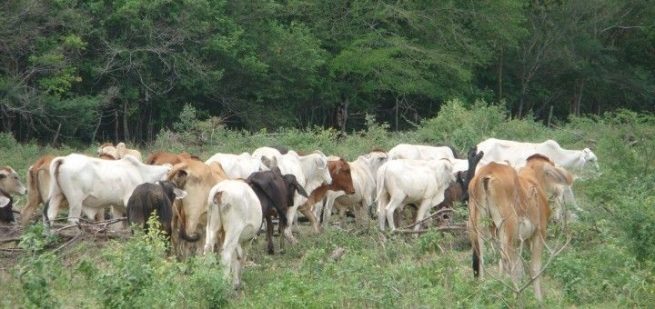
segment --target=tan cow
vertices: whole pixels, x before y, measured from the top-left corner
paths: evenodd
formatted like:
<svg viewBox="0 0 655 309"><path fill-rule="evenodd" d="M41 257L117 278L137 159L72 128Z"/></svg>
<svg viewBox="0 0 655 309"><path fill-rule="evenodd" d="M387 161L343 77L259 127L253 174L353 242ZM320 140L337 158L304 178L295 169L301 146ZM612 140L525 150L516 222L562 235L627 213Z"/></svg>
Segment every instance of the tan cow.
<svg viewBox="0 0 655 309"><path fill-rule="evenodd" d="M162 165L168 163L172 165L176 165L186 160L194 160L201 161L199 157L190 154L186 152L183 152L179 154L170 153L170 152L159 151L154 153L153 153L146 159L145 163L153 165Z"/></svg>
<svg viewBox="0 0 655 309"><path fill-rule="evenodd" d="M186 197L181 200L177 200L174 206L173 231L172 241L174 246L179 250L185 246L190 245L179 241L181 239L187 242L195 242L201 237L200 233L204 232L207 221L206 215L208 207L207 200L210 189L215 185L221 181L228 178L219 163L214 163L207 165L200 161L192 160L187 160L174 166L168 177L177 187L187 192ZM192 252L185 252L191 250L195 253L202 253L202 244L192 249L184 249L184 252L178 252L179 254L186 255ZM174 232L178 229L178 233Z"/></svg>
<svg viewBox="0 0 655 309"><path fill-rule="evenodd" d="M537 276L533 282L537 299L542 300L542 294L539 274L541 270L541 257L546 237L546 231L550 213L547 196L548 190L559 185L571 185L572 175L563 168L556 167L552 161L544 156L537 154L529 157L526 166L517 171L510 166L493 162L480 168L469 185L469 212L468 231L473 250L473 265L474 276L484 278L484 237L491 237L499 241L501 260L500 259L501 271L509 272L514 282L518 282L518 276L521 271L521 262L516 250L525 244L531 250L531 263L530 272L533 277ZM489 222L487 227L483 222Z"/></svg>
<svg viewBox="0 0 655 309"><path fill-rule="evenodd" d="M131 149L127 148L125 143L121 142L114 147L111 143L106 143L102 145L98 148L98 156L107 155L111 156L115 159L121 159L128 155L132 156L136 158L140 161L142 161L142 156L140 152L135 149Z"/></svg>

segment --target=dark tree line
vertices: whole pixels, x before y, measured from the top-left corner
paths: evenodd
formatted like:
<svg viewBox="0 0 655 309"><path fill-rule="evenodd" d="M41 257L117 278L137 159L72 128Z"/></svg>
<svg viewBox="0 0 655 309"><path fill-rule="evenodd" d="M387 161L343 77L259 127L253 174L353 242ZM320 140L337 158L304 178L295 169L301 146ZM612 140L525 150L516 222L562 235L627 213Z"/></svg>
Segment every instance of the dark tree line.
<svg viewBox="0 0 655 309"><path fill-rule="evenodd" d="M327 126L349 129L360 128L367 112L399 130L437 113L442 102L451 98L505 102L513 116L564 119L569 115L598 113L619 108L653 112L655 88L655 6L647 0L533 1L327 1L305 0L269 1L185 0L7 0L0 5L0 130L12 133L19 141L110 140L151 141L160 129L171 126L186 103L196 108L202 117L218 115L231 127L253 130L261 128Z"/></svg>

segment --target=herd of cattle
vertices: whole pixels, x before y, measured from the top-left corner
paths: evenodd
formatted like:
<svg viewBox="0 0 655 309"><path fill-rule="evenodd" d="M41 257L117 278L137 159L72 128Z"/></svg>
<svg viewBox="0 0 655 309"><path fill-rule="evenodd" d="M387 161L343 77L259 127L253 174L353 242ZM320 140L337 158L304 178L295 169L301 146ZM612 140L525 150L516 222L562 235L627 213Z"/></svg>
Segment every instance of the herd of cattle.
<svg viewBox="0 0 655 309"><path fill-rule="evenodd" d="M568 203L576 205L572 192L573 172L592 166L598 168L597 158L591 150L566 150L553 140L537 143L516 142L491 138L479 143L463 160L449 147L400 144L388 151L376 150L360 156L352 162L317 151L305 155L282 148L262 147L249 154L218 153L205 161L187 153L175 154L164 152L153 153L143 163L139 151L126 148L124 143L102 145L98 150L99 159L76 153L60 157L44 156L30 166L27 175L28 189L21 183L18 174L10 167L0 168L0 222L14 222L11 194L28 194L27 202L21 210L21 224L28 224L38 218L35 210L44 203L43 220L48 226L57 216L60 208L68 207L68 222L78 223L83 214L90 220L104 220L106 210L110 209L113 218L128 217L128 223L146 228L149 216L156 212L163 231L170 236L173 247L182 243L194 244L204 235L204 246L196 246L193 253L220 252L226 276L232 275L234 287L240 286L240 269L244 256L242 244L256 236L266 220L267 252L274 254L272 217L277 216L281 250L286 242L297 243L292 231L298 210L307 218L316 232L329 221L333 208L343 217L348 210L353 213L358 223L366 223L369 216L377 216L379 228L396 230L399 210L410 204L417 208L414 229L420 230L422 221L431 210L449 207L456 201L468 201L469 216L467 228L473 251L473 271L475 276L484 277L484 240L494 239L500 252L500 267L516 281L522 270L518 251L525 243L532 253L530 274L540 273L542 250L545 244L547 223L569 215L561 207ZM542 299L539 277L534 282L536 298Z"/></svg>

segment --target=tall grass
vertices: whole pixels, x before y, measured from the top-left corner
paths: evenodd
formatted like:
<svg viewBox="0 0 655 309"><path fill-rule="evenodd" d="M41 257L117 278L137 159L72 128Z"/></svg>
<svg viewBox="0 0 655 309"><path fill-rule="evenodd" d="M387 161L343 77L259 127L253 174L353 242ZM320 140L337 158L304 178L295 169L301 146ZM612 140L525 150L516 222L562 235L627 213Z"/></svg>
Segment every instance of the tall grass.
<svg viewBox="0 0 655 309"><path fill-rule="evenodd" d="M518 299L507 287L502 276L474 281L470 267L470 250L463 234L428 233L417 238L382 234L371 224L369 229L346 225L345 230L329 227L321 235L314 235L301 226L300 244L286 249L285 253L272 256L266 254L263 240L255 241L247 253L251 264L243 273L244 291L231 293L221 278L220 268L213 258L194 259L181 263L167 257L161 236L140 234L125 242L114 242L100 247L84 242L66 253L52 254L46 247L32 250L13 266L4 287L9 287L9 296L0 300L5 307L169 307L211 307L225 305L239 307L536 307L530 288ZM305 130L281 129L274 133L227 130L214 120L200 121L187 115L179 126L183 131L165 131L144 152L158 150L187 151L206 158L217 152L239 153L267 145L281 145L301 151L320 149L327 154L338 154L350 160L375 148L388 149L398 143L450 144L463 153L482 139L493 137L525 141L557 140L563 147L573 149L592 148L599 158L602 173L577 180L573 190L583 211L570 227L573 238L571 245L551 264L544 277L545 306L622 307L653 307L655 303L655 207L655 116L622 111L591 118L573 118L551 129L532 119L509 119L504 106L479 102L468 105L456 100L444 105L438 117L424 121L412 132L389 132L387 126L368 119L366 129L338 139L335 131L316 128ZM18 144L7 134L0 134L0 154L3 164L13 165L21 174L40 155L46 153L64 154L74 150L69 148L56 149ZM38 244L39 231L25 233L26 243ZM336 261L329 256L336 247L345 248L345 255ZM76 150L91 154L96 147Z"/></svg>

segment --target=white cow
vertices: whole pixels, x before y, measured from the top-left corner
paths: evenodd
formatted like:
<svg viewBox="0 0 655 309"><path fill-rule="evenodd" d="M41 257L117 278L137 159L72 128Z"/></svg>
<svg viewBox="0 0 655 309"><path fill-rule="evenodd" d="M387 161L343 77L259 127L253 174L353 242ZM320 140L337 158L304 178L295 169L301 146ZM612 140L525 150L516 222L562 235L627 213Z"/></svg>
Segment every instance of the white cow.
<svg viewBox="0 0 655 309"><path fill-rule="evenodd" d="M417 222L423 219L425 215L430 208L439 204L444 200L444 193L451 182L455 180L452 171L452 163L448 160L419 160L400 159L389 161L380 167L377 173L377 196L379 228L384 231L386 219L392 231L396 229L393 218L394 211L398 208L402 209L406 204L414 204L419 206L416 219ZM417 224L414 229L419 230L421 224Z"/></svg>
<svg viewBox="0 0 655 309"><path fill-rule="evenodd" d="M253 151L253 157L259 157L268 167L277 166L283 175L287 174L291 174L295 176L299 184L304 188L306 192L311 192L324 183L331 184L332 180L327 165L327 158L322 152L318 151L307 155L301 156L294 151L290 151L282 156L276 149L269 147L263 147ZM288 208L287 216L289 224L284 231L286 239L291 239L294 244L298 241L293 236L291 230L298 208L306 202L307 198L301 195L296 192L293 206ZM310 210L304 214L312 220L316 220L316 217L312 218L313 213ZM270 155L273 157L266 157Z"/></svg>
<svg viewBox="0 0 655 309"><path fill-rule="evenodd" d="M365 212L374 202L376 190L376 181L375 176L379 167L387 161L388 157L385 152L377 151L372 152L358 157L355 161L349 162L351 169L351 176L356 193L348 195L343 191L333 191L329 190L326 195L325 206L323 213L323 224L328 224L331 214L334 205L339 211L342 216L345 210L350 209L354 210L358 221L365 218L366 214ZM315 213L320 214L322 203L319 203Z"/></svg>
<svg viewBox="0 0 655 309"><path fill-rule="evenodd" d="M515 168L519 168L526 165L526 159L534 154L541 154L546 156L552 160L555 164L570 170L580 170L592 164L598 170L597 156L588 148L581 150L571 150L563 149L555 140L547 140L541 143L536 143L520 142L490 138L477 145L477 150L485 153L478 166L478 168L491 162L507 162Z"/></svg>
<svg viewBox="0 0 655 309"><path fill-rule="evenodd" d="M241 284L240 279L241 264L246 259L241 244L255 237L262 223L262 211L260 201L250 186L240 180L224 180L211 188L208 199L208 222L206 228L206 238L204 249L205 254L212 252L217 241L217 234L224 233L221 248L221 262L224 267L225 278L232 272L232 281L234 288L239 288Z"/></svg>
<svg viewBox="0 0 655 309"><path fill-rule="evenodd" d="M106 160L94 158L79 154L70 154L70 155L53 159L50 168L51 181L49 193L49 201L47 207L47 220L51 221L56 218L60 205L65 197L69 204L68 220L72 223L78 223L83 206L86 214L93 218L93 212L113 205L112 212L115 216L123 216L128 200L137 185L147 182L153 182L164 179L166 175L171 169L171 165L156 166L144 164L135 157L127 156L120 160Z"/></svg>
<svg viewBox="0 0 655 309"><path fill-rule="evenodd" d="M220 163L227 176L231 179L236 179L240 178L245 179L253 173L261 170L266 167L262 163L262 161L253 157L248 152L244 152L238 155L226 153L216 153L204 163L208 165L214 162Z"/></svg>
<svg viewBox="0 0 655 309"><path fill-rule="evenodd" d="M581 150L571 150L563 149L555 140L547 140L541 143L518 142L514 141L490 138L477 145L477 150L485 153L479 164L478 168L491 162L507 163L516 169L526 166L527 158L535 154L540 154L544 155L550 159L557 165L565 168L570 171L579 171L589 166L593 166L598 170L599 168L596 155L588 148ZM555 188L550 192L555 203L551 205L554 212L553 219L557 221L562 220L563 214L562 209L564 205L571 204L576 210L581 211L576 202L572 190L570 186L563 186L560 188Z"/></svg>
<svg viewBox="0 0 655 309"><path fill-rule="evenodd" d="M455 155L451 147L445 146L432 146L409 144L399 144L389 150L388 155L390 159L404 159L427 160L436 160L444 158L450 159L454 159Z"/></svg>
<svg viewBox="0 0 655 309"><path fill-rule="evenodd" d="M426 160L430 160L449 159L453 164L453 173L456 173L460 171L468 171L468 161L464 159L457 159L452 148L447 146L432 146L408 144L398 144L389 151L389 159L403 159Z"/></svg>

